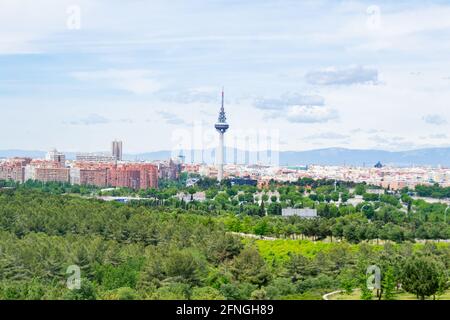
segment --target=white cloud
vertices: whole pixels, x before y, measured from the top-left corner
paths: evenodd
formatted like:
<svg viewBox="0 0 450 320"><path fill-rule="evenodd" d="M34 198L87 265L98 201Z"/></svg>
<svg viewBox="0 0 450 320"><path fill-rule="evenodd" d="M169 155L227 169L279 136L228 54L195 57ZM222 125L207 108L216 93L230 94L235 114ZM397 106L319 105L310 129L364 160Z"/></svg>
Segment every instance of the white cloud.
<svg viewBox="0 0 450 320"><path fill-rule="evenodd" d="M306 139L317 140L340 140L349 139L350 137L349 135L343 134L336 132L322 132L324 133L320 133L307 136Z"/></svg>
<svg viewBox="0 0 450 320"><path fill-rule="evenodd" d="M442 125L447 124L447 120L442 116L437 114L431 114L427 115L422 118L424 122L428 123L426 124L437 125Z"/></svg>
<svg viewBox="0 0 450 320"><path fill-rule="evenodd" d="M440 140L448 140L448 135L443 133L441 134L429 134L431 135L421 137L421 139L425 139Z"/></svg>
<svg viewBox="0 0 450 320"><path fill-rule="evenodd" d="M166 122L167 123L173 125L182 125L186 124L185 120L175 114L169 112L163 111L159 111L158 113Z"/></svg>
<svg viewBox="0 0 450 320"><path fill-rule="evenodd" d="M257 98L254 103L255 107L262 110L277 110L284 109L290 106L294 106L298 105L303 106L323 106L325 102L323 97L316 95L308 95L285 93L279 98Z"/></svg>
<svg viewBox="0 0 450 320"><path fill-rule="evenodd" d="M286 119L291 122L298 123L322 123L337 119L338 118L338 114L337 110L326 107L320 106L293 106L289 108L286 117Z"/></svg>
<svg viewBox="0 0 450 320"><path fill-rule="evenodd" d="M56 48L60 51L64 44L63 40L73 35L67 27L67 22L70 16L67 11L70 6L76 5L82 8L83 15L86 16L97 3L94 4L95 0L79 0L75 1L69 0L41 0L37 1L21 0L0 0L0 55L5 54L18 54L41 53L49 52L51 47ZM57 36L58 41L54 41Z"/></svg>
<svg viewBox="0 0 450 320"><path fill-rule="evenodd" d="M74 125L94 125L111 123L109 119L101 115L95 113L91 113L93 114L90 114L86 117L70 121L69 120L69 124Z"/></svg>
<svg viewBox="0 0 450 320"><path fill-rule="evenodd" d="M390 53L407 53L409 61L411 52L431 55L441 52L436 50L450 49L450 43L437 35L450 32L450 6L441 1L415 2L407 6L402 2L378 2L376 6L371 3L360 1L351 3L343 6L343 2L335 1L335 5L327 4L330 9L320 21L327 21L327 27L323 29L316 27L308 34L308 41L317 45L327 45L332 51L332 46L337 46L351 56L355 54ZM377 7L380 9L378 18L375 10L369 11L370 7ZM374 28L374 18L377 22ZM347 0L344 4L349 3Z"/></svg>
<svg viewBox="0 0 450 320"><path fill-rule="evenodd" d="M316 85L341 85L364 84L378 84L378 72L376 69L362 66L350 66L352 67L340 68L332 67L320 70L311 71L307 73L305 77L307 81L311 84Z"/></svg>
<svg viewBox="0 0 450 320"><path fill-rule="evenodd" d="M13 54L0 57L0 104L7 119L20 119L24 113L34 115L27 124L27 131L40 133L1 142L3 146L23 143L32 147L49 143L62 148L68 140L73 146L100 142L106 125L91 126L88 131L82 124L95 123L95 117L90 118L79 114L108 115L111 131L123 136L137 149L163 148L175 125L182 125L182 119L193 121L206 118L213 124L220 104L220 86L226 85L226 106L232 130L249 127L268 126L279 129L289 149L315 148L314 142L299 139L299 132L324 139L319 141L330 147L342 142L323 130L334 132L348 132L351 147L362 148L384 145L395 148L388 140L412 141L436 145L445 140L431 135L430 129L446 128L427 125L422 115L440 115L449 122L448 106L450 65L448 61L450 26L450 6L438 1L405 3L383 1L378 3L381 10L380 28L367 28L367 1L304 1L276 0L241 2L194 0L188 3L180 0L131 1L125 6L120 1L86 0L0 0L0 53ZM82 15L82 30L73 32L66 29L67 5L80 4ZM62 136L52 137L50 124L41 112L32 113L37 104L59 119L55 123L62 124L65 119L74 119L75 125L57 128ZM152 136L156 131L161 138L144 144L141 136ZM128 119L133 113L152 120L151 125L138 119ZM155 115L155 110L170 110L172 116ZM42 133L35 123L45 123L49 132ZM387 140L377 142L369 138L376 133ZM98 133L96 140L87 138L87 131ZM135 96L118 94L106 88L131 93ZM35 55L15 55L15 53L40 53ZM5 123L8 129L14 130L13 124ZM358 129L376 128L376 132ZM85 82L74 84L73 78ZM282 94L285 92L302 92L297 94ZM409 137L405 140L390 137ZM443 121L429 118L434 123ZM129 122L134 121L132 131Z"/></svg>
<svg viewBox="0 0 450 320"><path fill-rule="evenodd" d="M122 90L136 94L143 94L154 93L161 89L161 84L154 79L155 75L151 70L139 69L131 69L127 70L121 69L110 69L106 70L87 71L71 73L71 76L78 80L92 82L98 85L108 85L116 89Z"/></svg>
<svg viewBox="0 0 450 320"><path fill-rule="evenodd" d="M175 102L186 104L195 103L203 103L218 102L220 98L220 89L213 87L203 86L205 87L198 87L186 89L180 89L172 88L159 92L158 96L162 99L166 101Z"/></svg>

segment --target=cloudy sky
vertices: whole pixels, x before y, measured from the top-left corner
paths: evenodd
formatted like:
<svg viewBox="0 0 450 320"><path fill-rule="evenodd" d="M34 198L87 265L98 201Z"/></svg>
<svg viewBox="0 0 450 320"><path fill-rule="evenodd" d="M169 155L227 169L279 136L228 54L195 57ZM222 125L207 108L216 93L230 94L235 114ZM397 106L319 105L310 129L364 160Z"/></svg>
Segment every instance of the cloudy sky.
<svg viewBox="0 0 450 320"><path fill-rule="evenodd" d="M180 137L195 136L195 132L211 143L215 136L212 127L217 118L221 88L225 87L229 123L228 144L233 144L233 137L266 130L272 134L281 150L306 150L330 147L397 150L431 147L450 146L450 4L446 1L409 1L232 0L0 0L0 101L2 134L0 149L46 150L54 147L66 151L96 151L108 149L111 139L123 139L125 152L132 153L171 149L180 143Z"/></svg>

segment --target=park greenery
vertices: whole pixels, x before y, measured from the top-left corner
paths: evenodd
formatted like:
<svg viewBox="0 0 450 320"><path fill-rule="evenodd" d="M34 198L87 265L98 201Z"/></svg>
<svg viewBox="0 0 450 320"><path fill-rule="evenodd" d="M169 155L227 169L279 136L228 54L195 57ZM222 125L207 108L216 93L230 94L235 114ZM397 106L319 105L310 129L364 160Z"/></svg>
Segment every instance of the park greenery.
<svg viewBox="0 0 450 320"><path fill-rule="evenodd" d="M94 187L52 183L27 182L23 184L0 182L0 299L69 299L74 300L195 299L321 299L323 294L341 289L348 296L356 293L360 299L394 299L408 293L419 299L438 299L446 296L448 288L448 271L450 267L450 246L440 239L449 239L450 230L444 214L446 206L413 199L411 194L424 189L404 190L397 193L375 194L369 191L374 188L366 185L322 180L302 179L294 183L271 183L264 191L252 186L232 186L227 180L218 185L214 179L201 179L195 186L186 187L185 178L178 181L163 181L159 189L137 191L124 189L102 190ZM281 209L288 207L318 209L319 218L280 217ZM382 273L380 290L367 290L367 267L377 265ZM72 290L67 287L67 268L75 265L81 269L81 288ZM105 195L123 197L130 196L142 198L123 203L98 199ZM198 192L205 193L205 201L192 200ZM176 197L180 192L192 196L189 201ZM359 196L363 201L355 206L348 202ZM273 237L269 240L258 236Z"/></svg>
<svg viewBox="0 0 450 320"><path fill-rule="evenodd" d="M200 215L214 216L223 222L228 231L284 238L298 238L316 240L345 240L352 243L364 241L393 241L398 242L422 240L441 240L450 239L450 226L448 219L447 205L442 203L429 203L422 199L413 199L412 194L426 195L424 190L445 190L435 186L417 186L415 190L404 189L397 192L378 193L379 189L362 184L324 180L301 179L294 183L277 184L273 181L266 189L259 189L254 186L231 186L228 180L219 185L214 179L201 179L195 186L185 187L186 176L178 181L161 181L161 188L136 191L124 188L100 190L94 187L54 183L27 182L21 185L3 182L3 185L13 187L18 190L38 190L52 194L73 194L85 197L109 196L124 197L128 196L139 197L139 201L134 200L129 202L129 206L135 206L186 211ZM288 207L317 209L318 219L303 219L296 217L284 218L280 216L282 209ZM204 195L204 200L195 200L194 195L200 193ZM360 196L360 201L356 203L351 202ZM177 197L181 193L184 197Z"/></svg>

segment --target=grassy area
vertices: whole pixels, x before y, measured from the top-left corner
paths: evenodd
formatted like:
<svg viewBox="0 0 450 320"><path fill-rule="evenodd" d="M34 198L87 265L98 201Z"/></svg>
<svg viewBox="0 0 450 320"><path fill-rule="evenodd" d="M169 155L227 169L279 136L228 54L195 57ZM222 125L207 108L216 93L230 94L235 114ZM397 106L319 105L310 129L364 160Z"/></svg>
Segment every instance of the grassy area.
<svg viewBox="0 0 450 320"><path fill-rule="evenodd" d="M361 293L360 290L356 290L351 294L340 293L330 297L329 300L360 300ZM416 296L412 294L408 293L402 291L395 295L394 301L395 300L417 300ZM450 290L449 290L441 296L436 296L436 300L450 300ZM374 291L374 296L373 300L377 300L376 296ZM432 296L429 300L433 300Z"/></svg>
<svg viewBox="0 0 450 320"><path fill-rule="evenodd" d="M267 261L275 260L279 262L287 260L289 253L301 254L307 257L313 257L317 255L317 253L329 251L335 245L331 243L317 242L313 242L306 240L279 240L271 241L261 240L257 240L256 243L261 254Z"/></svg>
<svg viewBox="0 0 450 320"><path fill-rule="evenodd" d="M272 240L257 240L245 239L244 242L254 242L263 258L268 262L283 263L289 259L289 253L300 254L309 258L313 258L320 252L328 253L332 250L339 248L345 248L355 252L359 250L361 244L350 244L346 242L330 242L303 240L292 240L288 239ZM412 250L417 251L423 248L424 244L422 243L415 243ZM384 245L370 244L374 250L382 250ZM446 243L434 243L438 247L448 247L450 244Z"/></svg>
<svg viewBox="0 0 450 320"><path fill-rule="evenodd" d="M291 240L288 239L284 240L276 240L272 241L266 240L253 240L262 256L266 261L280 263L287 261L289 258L289 253L302 255L309 258L313 258L320 252L327 253L336 248L346 248L352 251L358 251L360 245L345 243L347 242L335 243L317 241L315 242L307 240ZM382 249L382 246L372 245L376 249Z"/></svg>

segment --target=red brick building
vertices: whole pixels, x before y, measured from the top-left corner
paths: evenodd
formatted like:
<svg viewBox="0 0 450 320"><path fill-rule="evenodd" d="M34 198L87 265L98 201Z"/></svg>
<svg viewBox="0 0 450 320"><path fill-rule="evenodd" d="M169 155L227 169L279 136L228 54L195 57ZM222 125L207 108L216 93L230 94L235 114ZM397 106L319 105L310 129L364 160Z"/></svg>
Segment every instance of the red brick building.
<svg viewBox="0 0 450 320"><path fill-rule="evenodd" d="M0 164L0 180L10 180L21 183L25 182L25 166L31 162L31 158L13 158L1 163Z"/></svg>
<svg viewBox="0 0 450 320"><path fill-rule="evenodd" d="M61 163L57 161L22 159L17 158L0 162L0 180L12 180L23 183L28 180L32 180L46 182L68 182L79 185L89 185L101 187L125 187L133 189L146 189L158 187L158 168L156 165L144 163L124 163L120 164L110 163L75 162L71 168L66 167Z"/></svg>
<svg viewBox="0 0 450 320"><path fill-rule="evenodd" d="M77 162L70 170L71 184L90 185L101 187L111 186L114 187L125 187L133 189L139 189L158 188L158 170L156 165L142 163L130 164L93 163L81 162Z"/></svg>
<svg viewBox="0 0 450 320"><path fill-rule="evenodd" d="M120 187L125 187L133 189L141 189L158 188L158 171L156 166L151 164L121 164L113 166L110 174L111 180L111 186Z"/></svg>
<svg viewBox="0 0 450 320"><path fill-rule="evenodd" d="M30 180L45 182L63 182L67 183L70 181L69 176L70 169L63 167L61 163L54 161L38 160L34 160L25 166L25 181Z"/></svg>
<svg viewBox="0 0 450 320"><path fill-rule="evenodd" d="M77 166L70 169L70 180L71 184L84 185L88 185L100 187L106 187L110 185L108 180L110 168L108 166L93 164L84 164L80 163L82 164L77 164Z"/></svg>

